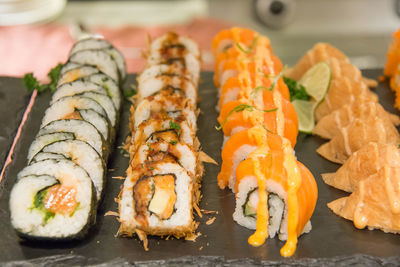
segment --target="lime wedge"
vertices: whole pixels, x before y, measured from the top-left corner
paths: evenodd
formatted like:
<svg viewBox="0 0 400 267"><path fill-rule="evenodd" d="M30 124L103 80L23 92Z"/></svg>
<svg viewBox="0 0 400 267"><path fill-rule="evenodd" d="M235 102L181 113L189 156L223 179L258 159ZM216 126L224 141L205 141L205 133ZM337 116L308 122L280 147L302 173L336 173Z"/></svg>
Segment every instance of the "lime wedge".
<svg viewBox="0 0 400 267"><path fill-rule="evenodd" d="M299 100L298 101L297 99L292 102L293 106L296 111L298 119L299 125L299 131L307 133L311 133L313 129L315 124L314 119L314 110L317 105L317 103L313 101Z"/></svg>
<svg viewBox="0 0 400 267"><path fill-rule="evenodd" d="M325 62L319 62L310 68L302 77L299 81L300 84L304 86L307 93L312 97L315 102L319 103L325 96L329 87L331 79L331 70L329 65Z"/></svg>

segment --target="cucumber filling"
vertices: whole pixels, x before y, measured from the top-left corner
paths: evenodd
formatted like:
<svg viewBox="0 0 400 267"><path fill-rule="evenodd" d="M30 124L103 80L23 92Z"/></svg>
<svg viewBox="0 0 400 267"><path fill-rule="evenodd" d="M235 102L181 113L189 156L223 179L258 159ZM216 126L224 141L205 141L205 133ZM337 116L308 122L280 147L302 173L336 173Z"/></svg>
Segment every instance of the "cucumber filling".
<svg viewBox="0 0 400 267"><path fill-rule="evenodd" d="M284 202L277 194L269 192L268 195L268 210L269 214L268 229L269 235L272 239L279 231L283 220L285 206ZM245 217L251 217L257 219L258 192L258 188L254 188L248 192L247 198L243 206L243 213Z"/></svg>

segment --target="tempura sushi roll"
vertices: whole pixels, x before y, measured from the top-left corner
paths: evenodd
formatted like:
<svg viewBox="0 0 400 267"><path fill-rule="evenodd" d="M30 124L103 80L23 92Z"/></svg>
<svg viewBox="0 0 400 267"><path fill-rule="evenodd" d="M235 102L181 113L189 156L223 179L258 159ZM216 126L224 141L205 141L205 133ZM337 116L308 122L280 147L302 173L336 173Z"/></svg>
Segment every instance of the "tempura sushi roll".
<svg viewBox="0 0 400 267"><path fill-rule="evenodd" d="M121 227L118 234L124 234L131 235L138 231L142 231L147 234L160 235L168 235L183 236L191 232L195 229L195 225L192 214L193 188L192 180L185 169L172 160L167 160L153 164L138 165L129 172L120 195L119 203Z"/></svg>
<svg viewBox="0 0 400 267"><path fill-rule="evenodd" d="M53 240L82 238L87 231L89 226L94 223L96 210L95 193L92 182L85 170L69 160L56 160L53 159L40 161L24 168L18 175L18 180L11 192L10 197L11 222L18 234L26 238L39 239L49 239Z"/></svg>
<svg viewBox="0 0 400 267"><path fill-rule="evenodd" d="M131 165L139 165L144 162L154 162L162 160L168 157L172 157L174 159L193 177L196 175L197 169L197 159L196 152L192 148L185 144L174 140L168 142L162 140L154 142L148 142L140 146L136 153L131 161Z"/></svg>
<svg viewBox="0 0 400 267"><path fill-rule="evenodd" d="M147 63L148 66L156 65L161 64L174 65L182 67L188 70L189 75L191 75L196 87L198 82L200 69L200 51L197 44L194 41L187 37L178 36L177 34L173 33L168 33L153 41L148 52Z"/></svg>
<svg viewBox="0 0 400 267"><path fill-rule="evenodd" d="M197 91L195 85L188 79L178 74L173 74L171 75L167 73L162 73L153 77L151 76L148 78L141 78L141 75L138 79L138 99L141 99L150 96L159 92L166 89L168 90L171 89L174 91L179 91L194 104L197 103Z"/></svg>
<svg viewBox="0 0 400 267"><path fill-rule="evenodd" d="M136 128L143 122L151 118L164 117L169 117L181 121L186 120L193 131L196 131L196 116L194 108L188 100L184 98L179 95L175 95L157 94L157 95L148 97L139 102L135 109L134 116L134 127Z"/></svg>
<svg viewBox="0 0 400 267"><path fill-rule="evenodd" d="M182 142L190 146L194 146L195 133L186 121L179 121L172 119L153 119L143 122L139 126L135 131L131 139L132 151L136 151L140 144L148 141L153 142L161 140L168 142Z"/></svg>

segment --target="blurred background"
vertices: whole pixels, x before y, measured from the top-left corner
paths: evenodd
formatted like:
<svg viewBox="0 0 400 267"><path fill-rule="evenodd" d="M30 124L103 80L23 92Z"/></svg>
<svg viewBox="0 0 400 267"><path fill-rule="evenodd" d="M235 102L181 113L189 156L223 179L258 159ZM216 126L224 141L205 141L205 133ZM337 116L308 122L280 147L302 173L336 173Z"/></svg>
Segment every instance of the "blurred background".
<svg viewBox="0 0 400 267"><path fill-rule="evenodd" d="M309 49L317 42L328 42L345 52L354 64L363 69L383 67L388 46L391 41L391 34L400 27L400 0L221 0L187 0L109 1L89 0L85 1L69 0L0 0L0 56L0 75L20 76L29 71L33 71L40 76L44 77L50 67L65 59L69 49L74 41L88 33L98 33L111 41L121 50L128 60L128 72L136 72L142 68L141 51L145 48L147 35L155 37L169 30L189 35L199 42L203 52L204 70L212 70L212 58L210 52L210 43L213 36L222 29L238 25L251 28L269 37L275 52L286 65L293 65Z"/></svg>

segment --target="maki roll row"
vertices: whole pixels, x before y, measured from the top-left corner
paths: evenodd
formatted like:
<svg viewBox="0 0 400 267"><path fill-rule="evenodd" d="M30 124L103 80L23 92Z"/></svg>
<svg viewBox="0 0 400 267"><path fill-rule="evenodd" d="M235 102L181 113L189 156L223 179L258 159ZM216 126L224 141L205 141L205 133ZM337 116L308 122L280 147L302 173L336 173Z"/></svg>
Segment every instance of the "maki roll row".
<svg viewBox="0 0 400 267"><path fill-rule="evenodd" d="M43 117L39 132L29 148L27 159L27 166L18 173L17 180L10 194L10 208L12 225L19 235L31 239L56 240L67 240L81 238L86 234L90 226L95 223L98 204L102 198L106 181L106 164L115 135L115 130L118 123L121 104L121 96L120 87L126 75L125 64L121 53L117 50L105 39L88 38L78 41L71 50L68 61L63 65L58 79L57 88Z"/></svg>
<svg viewBox="0 0 400 267"><path fill-rule="evenodd" d="M296 143L298 128L297 115L291 103L288 89L282 78L282 63L273 53L268 38L248 29L234 28L219 32L212 41L213 52L216 59L214 82L219 91L219 102L217 108L220 112L218 120L224 135L221 170L217 178L220 189L228 187L235 193L236 207L232 218L239 224L256 232L248 238L249 245L261 246L268 237L272 238L278 236L280 240L288 240L281 250L281 255L288 257L295 253L298 235L311 230L310 219L315 207L317 198L317 187L313 175L304 165L297 161L293 148Z"/></svg>
<svg viewBox="0 0 400 267"><path fill-rule="evenodd" d="M184 237L193 233L198 226L193 217L193 210L197 208L200 197L199 189L203 168L198 156L200 147L196 136L198 111L196 106L200 67L200 54L198 46L193 40L170 32L152 42L147 51L147 65L137 78L138 88L135 104L131 109L130 125L131 135L127 138L126 147L130 156L130 162L127 172L127 176L119 196L119 219L121 223L119 234L125 236L131 236L136 233L143 242L147 251L147 235L151 235Z"/></svg>

